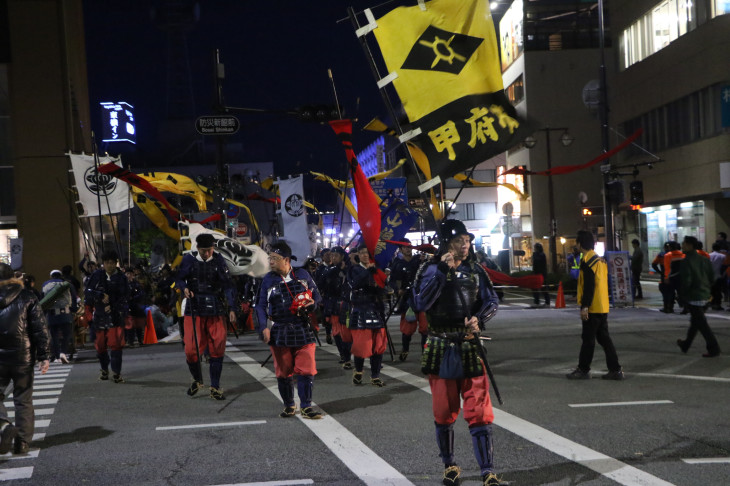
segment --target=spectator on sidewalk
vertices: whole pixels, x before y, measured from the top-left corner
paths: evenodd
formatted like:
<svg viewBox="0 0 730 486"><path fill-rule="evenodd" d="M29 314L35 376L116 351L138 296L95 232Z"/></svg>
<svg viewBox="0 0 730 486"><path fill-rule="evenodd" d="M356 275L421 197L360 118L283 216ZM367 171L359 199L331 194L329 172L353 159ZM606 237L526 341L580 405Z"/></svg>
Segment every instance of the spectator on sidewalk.
<svg viewBox="0 0 730 486"><path fill-rule="evenodd" d="M680 269L682 299L690 314L690 323L685 340L678 339L677 344L683 353L687 353L698 331L702 334L706 342L707 351L702 357L715 357L720 355L720 349L717 339L708 324L705 315L705 305L710 296L710 290L714 280L714 275L711 262L697 253L698 240L691 236L685 236L681 246L685 256Z"/></svg>
<svg viewBox="0 0 730 486"><path fill-rule="evenodd" d="M631 266L633 290L633 295L634 299L643 299L643 294L640 279L643 268L643 262L644 256L638 239L632 239L632 246L634 250L631 257Z"/></svg>
<svg viewBox="0 0 730 486"><path fill-rule="evenodd" d="M33 437L35 425L34 407L32 402L34 373L34 364L37 360L39 372L44 375L49 369L50 340L46 321L38 300L33 293L25 289L22 279L14 279L12 267L4 263L0 263L0 428L0 455L9 452L12 446L14 454L26 454L29 450L29 443ZM6 387L12 382L13 386L13 399L15 410L15 425L11 422L4 404Z"/></svg>

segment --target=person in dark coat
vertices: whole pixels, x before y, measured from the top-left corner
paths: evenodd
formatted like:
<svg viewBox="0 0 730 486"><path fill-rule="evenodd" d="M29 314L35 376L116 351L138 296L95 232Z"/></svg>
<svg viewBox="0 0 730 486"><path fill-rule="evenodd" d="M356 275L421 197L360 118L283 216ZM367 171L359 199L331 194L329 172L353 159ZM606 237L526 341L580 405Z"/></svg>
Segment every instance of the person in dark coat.
<svg viewBox="0 0 730 486"><path fill-rule="evenodd" d="M0 391L0 455L9 452L12 446L14 454L26 454L29 450L29 443L33 437L35 422L34 409L32 401L34 374L33 366L37 360L40 374L44 374L49 370L50 339L46 320L37 297L30 291L25 289L22 279L13 279L13 269L8 265L0 262ZM13 400L15 408L15 425L11 422L4 404L5 396L4 392L12 380L13 386Z"/></svg>
<svg viewBox="0 0 730 486"><path fill-rule="evenodd" d="M547 261L542 244L536 242L533 248L532 263L533 268L532 273L542 275L544 284L547 277ZM534 303L535 307L540 306L540 291L534 289L533 294ZM545 302L544 307L550 307L550 296L546 289L541 292Z"/></svg>
<svg viewBox="0 0 730 486"><path fill-rule="evenodd" d="M216 400L225 400L220 383L227 336L227 321L235 327L237 318L235 311L235 287L226 263L221 254L215 251L215 239L210 233L202 233L196 236L197 250L189 253L184 256L177 273L176 286L186 298L183 323L183 337L186 361L193 380L186 393L192 397L203 387L202 371L199 356L209 352L210 397Z"/></svg>
<svg viewBox="0 0 730 486"><path fill-rule="evenodd" d="M99 379L105 381L109 380L109 370L110 364L113 374L112 378L114 383L125 383L121 375L125 319L128 312L129 289L128 280L124 274L117 266L119 258L115 251L107 251L102 256L102 267L94 272L89 279L85 292L85 304L93 309L93 319L92 324L95 331L95 347L100 364L100 375Z"/></svg>

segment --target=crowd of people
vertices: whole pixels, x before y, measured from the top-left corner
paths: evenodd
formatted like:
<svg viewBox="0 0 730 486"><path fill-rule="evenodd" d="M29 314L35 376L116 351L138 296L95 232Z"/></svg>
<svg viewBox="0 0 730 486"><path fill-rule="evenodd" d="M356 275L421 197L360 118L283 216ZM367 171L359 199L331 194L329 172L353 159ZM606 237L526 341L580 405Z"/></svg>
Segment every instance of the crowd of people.
<svg viewBox="0 0 730 486"><path fill-rule="evenodd" d="M232 277L210 234L197 235L195 251L187 253L174 271L167 265L152 273L142 265L120 268L118 255L111 250L100 255L100 266L85 257L79 265L84 281L75 280L68 265L50 273L49 279L36 289L34 276L13 273L9 266L0 264L0 329L12 337L0 342L0 349L13 351L15 359L0 363L0 389L13 381L16 418L13 424L0 400L0 452L26 453L33 429L32 380L35 363L43 374L51 362L70 363L77 347L93 341L100 367L100 380L121 384L123 347L142 345L151 318L158 338L178 329L184 348L185 359L192 381L185 393L192 397L205 387L201 361L209 363L209 394L214 400L226 400L220 380L228 330L255 331L271 351L278 388L284 407L278 416L318 420L325 414L312 405L317 368L316 353L320 325L324 328L326 342L337 346L341 368L352 371L352 385L364 386L367 361L370 385L380 389L387 385L380 372L386 350L403 362L410 358L413 337L418 331L421 368L431 387L437 448L444 466L443 485L460 485L461 470L454 457L454 423L462 409L485 486L501 484L494 472L491 422L493 418L486 358L480 334L497 311L500 299L485 269L492 267L472 247L473 237L459 220L446 220L439 225L436 254L418 253L406 238L400 241L397 253L385 269L378 268L365 244L350 251L336 245L298 265L290 247L281 240L267 248L270 272L262 278ZM728 245L719 239L707 255L697 239L687 235L680 246L671 241L651 265L662 275L663 312L673 312L675 301L692 317L686 337L676 343L685 354L698 331L707 340L706 358L720 355L720 349L703 313L708 305L720 310L730 271ZM596 341L605 351L608 373L601 378L622 381L625 377L608 330L609 303L606 262L595 253L592 233L578 232L571 270L576 267L583 332L577 368L566 376L570 379L588 379ZM386 326L390 315L400 316L400 353ZM535 272L544 275L546 264L541 245L535 244ZM633 242L632 274L640 268L640 244ZM535 291L535 303L550 298ZM635 285L636 298L642 298L641 285Z"/></svg>

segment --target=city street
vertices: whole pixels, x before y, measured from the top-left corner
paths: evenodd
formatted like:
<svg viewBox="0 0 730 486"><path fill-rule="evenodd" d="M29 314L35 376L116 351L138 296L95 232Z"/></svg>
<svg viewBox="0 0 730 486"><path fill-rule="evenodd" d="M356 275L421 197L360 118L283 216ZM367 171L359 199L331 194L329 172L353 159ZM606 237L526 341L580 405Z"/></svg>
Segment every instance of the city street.
<svg viewBox="0 0 730 486"><path fill-rule="evenodd" d="M314 401L327 416L319 421L277 417L282 409L271 362L261 368L269 350L252 334L230 337L221 381L228 400L214 401L205 390L190 399L185 392L190 380L180 342L124 349L123 384L99 380L94 350L88 345L71 365L52 364L50 372L35 381L36 433L28 456L0 456L0 480L15 484L42 485L117 484L142 485L441 485L442 468L435 440L429 387L419 367L417 344L406 362L392 362L386 352L384 370L385 388L352 385L351 372L340 369L335 347L324 343L317 353L319 375L315 378ZM730 476L730 353L711 359L702 358L705 342L700 335L685 356L674 342L684 336L690 316L661 314L656 283L645 282L645 297L636 307L611 310L608 324L627 378L622 382L600 380L606 369L603 351L597 346L592 380L570 381L563 376L576 366L580 342L580 321L575 299L568 297L566 309L531 309L532 296L508 291L498 316L489 323L488 355L505 405L492 398L495 407L494 454L498 474L511 485L728 485ZM456 424L456 459L463 470L464 485L481 485L466 424L460 416ZM724 351L730 352L730 311L708 311L708 319ZM401 339L395 316L388 325L399 352Z"/></svg>

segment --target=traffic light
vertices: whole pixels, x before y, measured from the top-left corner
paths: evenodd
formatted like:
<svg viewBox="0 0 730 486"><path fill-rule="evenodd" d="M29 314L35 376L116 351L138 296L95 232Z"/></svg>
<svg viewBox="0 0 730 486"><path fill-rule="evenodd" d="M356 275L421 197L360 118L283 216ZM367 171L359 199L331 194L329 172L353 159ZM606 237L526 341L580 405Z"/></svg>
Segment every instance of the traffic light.
<svg viewBox="0 0 730 486"><path fill-rule="evenodd" d="M588 208L583 207L585 208L582 209L582 213L584 217L593 215L592 214L592 211Z"/></svg>
<svg viewBox="0 0 730 486"><path fill-rule="evenodd" d="M640 205L644 203L643 188L643 183L640 181L632 181L629 186L630 190L630 201L631 205Z"/></svg>
<svg viewBox="0 0 730 486"><path fill-rule="evenodd" d="M301 121L308 122L315 122L320 123L340 119L340 112L336 105L309 105L296 109L296 115Z"/></svg>

